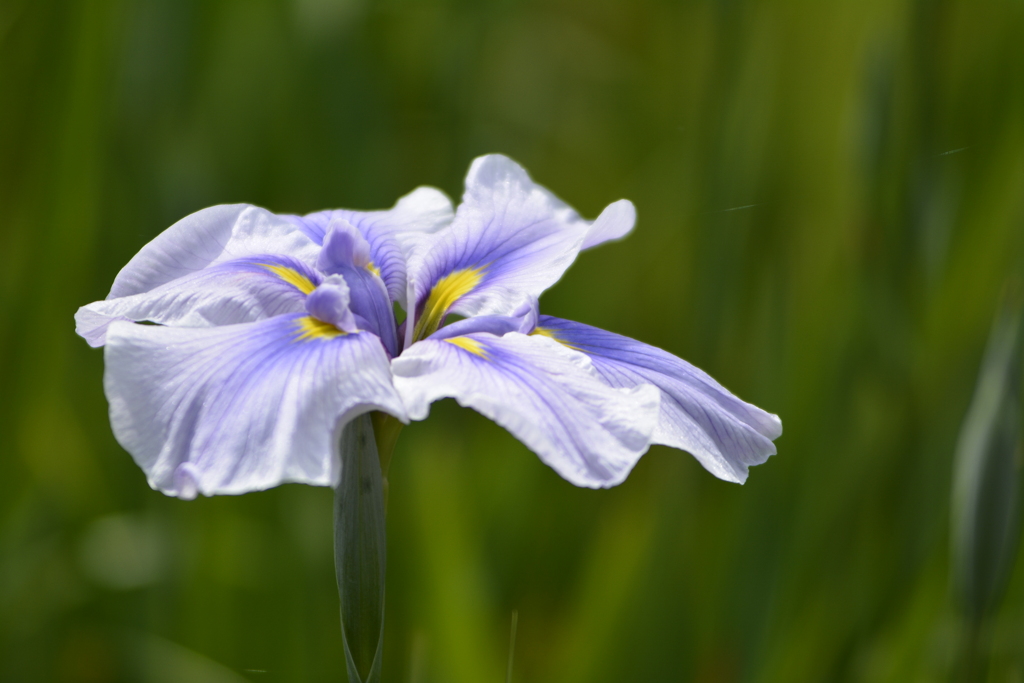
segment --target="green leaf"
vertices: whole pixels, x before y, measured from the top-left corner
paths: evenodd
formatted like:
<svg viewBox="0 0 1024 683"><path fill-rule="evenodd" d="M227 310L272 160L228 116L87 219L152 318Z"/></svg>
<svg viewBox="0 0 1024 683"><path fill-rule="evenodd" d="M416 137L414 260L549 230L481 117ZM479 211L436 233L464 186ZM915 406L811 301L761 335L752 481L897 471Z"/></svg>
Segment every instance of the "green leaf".
<svg viewBox="0 0 1024 683"><path fill-rule="evenodd" d="M966 616L977 625L998 606L1015 556L1020 533L1021 421L1021 301L1011 294L1003 305L992 329L974 395L959 438L954 473L952 508L952 540L954 584Z"/></svg>

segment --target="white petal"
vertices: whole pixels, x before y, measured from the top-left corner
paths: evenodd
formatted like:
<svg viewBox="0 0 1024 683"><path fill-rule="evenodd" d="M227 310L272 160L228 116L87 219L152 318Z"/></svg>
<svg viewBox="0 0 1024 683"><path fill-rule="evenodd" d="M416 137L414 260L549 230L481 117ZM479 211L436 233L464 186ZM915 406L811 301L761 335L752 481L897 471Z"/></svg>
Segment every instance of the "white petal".
<svg viewBox="0 0 1024 683"><path fill-rule="evenodd" d="M321 282L321 275L298 259L267 255L217 263L140 293L107 299L86 305L76 313L76 332L94 346L103 346L108 326L114 320L149 321L167 325L202 327L250 322L285 313L304 311L306 295Z"/></svg>
<svg viewBox="0 0 1024 683"><path fill-rule="evenodd" d="M580 218L575 211L544 188L534 183L522 167L502 155L490 155L476 159L470 169L462 202L451 225L418 243L409 256L410 297L424 310L416 315L427 321L408 331L409 338L428 336L447 312L466 316L485 315L508 315L555 283L574 260L579 250L595 227L594 240L598 241L625 234L631 206L620 202L612 205L594 225Z"/></svg>
<svg viewBox="0 0 1024 683"><path fill-rule="evenodd" d="M105 354L105 386L115 436L146 473L151 486L172 496L234 494L269 488L288 481L334 486L340 473L334 446L340 429L349 418L372 409L384 410L405 420L403 405L393 387L386 354L377 337L367 333L343 335L302 315L284 315L260 322L210 328L173 328L114 322L110 326Z"/></svg>
<svg viewBox="0 0 1024 683"><path fill-rule="evenodd" d="M620 484L647 448L658 418L659 394L653 386L641 386L626 390L612 388L598 377L585 355L570 350L549 339L513 333L500 337L480 332L464 336L418 342L392 362L395 386L402 396L412 419L425 419L432 401L449 397L499 423L572 484L594 488Z"/></svg>
<svg viewBox="0 0 1024 683"><path fill-rule="evenodd" d="M356 228L369 243L372 260L386 286L391 299L405 306L407 282L406 269L406 254L425 237L450 224L454 213L451 200L439 190L429 187L420 187L400 199L392 209L380 211L357 211L342 209L322 211L302 216L286 216L318 244L322 244L331 222L335 220L344 220Z"/></svg>
<svg viewBox="0 0 1024 683"><path fill-rule="evenodd" d="M617 334L579 323L549 316L540 316L538 331L589 355L596 369L612 386L627 387L651 383L662 391L660 420L653 441L690 452L713 474L721 479L741 483L746 480L749 466L759 465L777 452L773 441L782 434L782 425L779 417L739 399L704 372L685 361L660 349Z"/></svg>
<svg viewBox="0 0 1024 683"><path fill-rule="evenodd" d="M108 298L122 297L144 292L217 263L249 256L267 254L293 257L310 264L314 264L320 248L291 222L264 209L245 204L209 207L187 216L170 227L142 248L120 272L115 279Z"/></svg>
<svg viewBox="0 0 1024 683"><path fill-rule="evenodd" d="M636 210L633 204L628 200L623 199L608 205L591 226L583 243L582 249L588 249L608 241L621 239L631 232L636 222Z"/></svg>

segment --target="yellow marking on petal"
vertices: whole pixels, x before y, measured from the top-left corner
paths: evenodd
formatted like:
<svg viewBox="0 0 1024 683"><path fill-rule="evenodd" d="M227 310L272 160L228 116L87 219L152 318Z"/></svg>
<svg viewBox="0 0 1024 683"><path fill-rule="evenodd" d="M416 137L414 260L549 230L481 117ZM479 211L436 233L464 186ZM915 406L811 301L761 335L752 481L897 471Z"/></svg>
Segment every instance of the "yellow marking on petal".
<svg viewBox="0 0 1024 683"><path fill-rule="evenodd" d="M442 340L467 351L482 358L486 359L489 357L487 353L486 348L482 343L472 338L464 336L457 336Z"/></svg>
<svg viewBox="0 0 1024 683"><path fill-rule="evenodd" d="M271 264L260 264L286 282L292 285L305 294L309 294L316 289L316 286L305 276L294 269L289 267Z"/></svg>
<svg viewBox="0 0 1024 683"><path fill-rule="evenodd" d="M379 268L371 261L366 264L365 268L370 272L379 277L381 276L381 272Z"/></svg>
<svg viewBox="0 0 1024 683"><path fill-rule="evenodd" d="M296 341L305 341L315 339L331 339L346 333L329 323L320 320L311 316L305 316L297 320L296 326L298 333L296 337Z"/></svg>
<svg viewBox="0 0 1024 683"><path fill-rule="evenodd" d="M531 331L531 336L538 335L550 338L568 348L579 351L583 351L580 348L569 343L561 337L553 329L537 326L532 333Z"/></svg>
<svg viewBox="0 0 1024 683"><path fill-rule="evenodd" d="M481 282L486 266L478 268L467 268L454 271L439 280L432 289L428 297L421 315L414 329L414 340L423 339L437 330L448 311L458 300L470 292Z"/></svg>

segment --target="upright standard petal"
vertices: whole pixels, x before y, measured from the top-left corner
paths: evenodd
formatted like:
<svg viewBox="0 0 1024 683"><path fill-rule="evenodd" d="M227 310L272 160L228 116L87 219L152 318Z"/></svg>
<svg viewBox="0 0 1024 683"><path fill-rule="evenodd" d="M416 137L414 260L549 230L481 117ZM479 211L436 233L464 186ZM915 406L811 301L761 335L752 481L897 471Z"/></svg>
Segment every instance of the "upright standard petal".
<svg viewBox="0 0 1024 683"><path fill-rule="evenodd" d="M368 410L382 410L405 420L404 408L392 384L388 358L377 337L368 333L346 334L329 324L303 314L289 314L258 322L210 328L174 328L114 322L108 332L104 381L115 436L146 473L151 486L167 494L187 498L197 495L235 494L272 487L285 481L334 486L340 473L334 444L345 421Z"/></svg>
<svg viewBox="0 0 1024 683"><path fill-rule="evenodd" d="M372 265L379 273L386 286L391 299L405 306L407 284L406 265L406 252L422 238L448 225L454 214L451 200L443 193L435 188L421 187L401 198L390 210L364 212L341 209L322 211L302 216L285 216L318 244L322 244L332 221L343 220L354 226L369 243Z"/></svg>
<svg viewBox="0 0 1024 683"><path fill-rule="evenodd" d="M298 259L268 254L238 259L215 264L140 293L98 301L81 307L76 314L76 332L94 347L104 345L108 325L115 320L148 321L161 324L191 327L204 327L256 321L277 315L305 310L305 299L321 282L321 274Z"/></svg>
<svg viewBox="0 0 1024 683"><path fill-rule="evenodd" d="M144 246L117 275L107 298L123 297L147 291L215 264L245 257L269 254L294 258L309 264L314 263L320 248L291 222L264 209L246 204L216 206L201 210L180 220Z"/></svg>
<svg viewBox="0 0 1024 683"><path fill-rule="evenodd" d="M661 390L661 416L652 442L688 451L696 457L706 469L721 479L742 483L746 480L749 466L761 464L777 451L772 441L782 434L782 426L779 418L737 398L707 374L685 361L657 348L614 333L571 321L542 315L533 335L549 337L570 348L580 350L591 358L596 369L612 386L625 387L652 384Z"/></svg>
<svg viewBox="0 0 1024 683"><path fill-rule="evenodd" d="M409 298L415 303L416 325L407 330L407 342L427 337L438 327L449 312L466 316L510 314L531 297L536 297L558 280L575 258L582 245L589 240L596 243L625 233L632 224L630 203L615 202L592 224L580 218L576 212L545 189L534 183L518 164L501 155L490 155L474 160L466 180L466 190L451 226L424 240L411 251L409 259ZM591 238L594 227L598 232Z"/></svg>
<svg viewBox="0 0 1024 683"><path fill-rule="evenodd" d="M392 362L395 383L413 420L425 419L432 401L449 397L499 423L572 484L594 488L613 486L623 481L648 446L657 421L659 392L649 385L620 390L609 386L596 374L586 356L544 338L511 333L501 337L477 331L461 336L419 341Z"/></svg>
<svg viewBox="0 0 1024 683"><path fill-rule="evenodd" d="M326 274L344 276L350 291L352 312L363 319L365 327L380 337L390 355L395 356L400 352L393 308L387 289L371 259L372 247L356 228L344 219L334 218L323 241L323 247L317 261L317 269Z"/></svg>

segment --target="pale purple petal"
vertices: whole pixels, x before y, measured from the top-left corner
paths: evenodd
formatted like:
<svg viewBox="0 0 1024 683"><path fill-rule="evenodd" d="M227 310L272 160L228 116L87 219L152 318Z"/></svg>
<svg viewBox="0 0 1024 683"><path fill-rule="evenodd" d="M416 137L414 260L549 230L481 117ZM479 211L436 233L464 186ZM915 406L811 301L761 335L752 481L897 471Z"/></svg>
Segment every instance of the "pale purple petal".
<svg viewBox="0 0 1024 683"><path fill-rule="evenodd" d="M340 475L334 444L345 421L367 410L383 410L405 420L404 408L392 385L387 355L376 336L366 333L344 335L302 314L289 314L258 322L210 328L175 328L116 322L110 325L105 353L105 386L115 436L145 472L152 487L173 496L235 494L273 487L285 481L334 486Z"/></svg>
<svg viewBox="0 0 1024 683"><path fill-rule="evenodd" d="M395 384L413 420L425 419L432 401L450 397L503 426L567 480L579 486L598 488L620 484L647 448L657 420L659 395L655 387L643 386L627 389L611 388L597 375L586 356L544 338L512 333L500 338L486 333L418 342L392 362Z"/></svg>
<svg viewBox="0 0 1024 683"><path fill-rule="evenodd" d="M370 244L351 223L341 218L336 218L331 221L322 243L322 249L318 257L316 267L324 273L333 273L338 272L338 268L357 267L364 268L372 264L372 257Z"/></svg>
<svg viewBox="0 0 1024 683"><path fill-rule="evenodd" d="M532 181L522 167L502 155L490 155L475 159L468 174L463 199L450 226L421 241L409 255L410 297L416 302L417 314L435 322L449 312L466 316L510 314L531 297L536 297L557 281L573 261L595 226L598 232L591 241L599 241L624 234L627 211L621 201L613 204L592 224L580 218L576 212L545 189ZM440 311L434 310L428 297L448 301ZM429 323L415 332L419 337L429 334L435 324Z"/></svg>
<svg viewBox="0 0 1024 683"><path fill-rule="evenodd" d="M508 316L477 316L457 321L442 327L428 337L428 339L439 340L456 337L478 332L501 336L513 332L523 332L523 320Z"/></svg>
<svg viewBox="0 0 1024 683"><path fill-rule="evenodd" d="M369 243L372 262L379 270L391 299L405 306L407 282L405 253L423 237L442 228L452 221L453 211L450 199L437 189L422 186L400 199L391 210L365 212L340 209L317 212L303 216L283 216L298 226L317 244L322 244L332 220L341 219L353 225Z"/></svg>
<svg viewBox="0 0 1024 683"><path fill-rule="evenodd" d="M378 335L391 356L397 355L399 351L394 311L386 286L373 265L370 245L357 229L345 219L335 217L329 225L323 241L323 248L317 260L317 268L325 273L343 276L347 282L350 289L352 312L366 322L366 328Z"/></svg>
<svg viewBox="0 0 1024 683"><path fill-rule="evenodd" d="M352 312L363 319L368 330L379 336L391 356L399 355L398 340L393 306L381 278L364 268L349 268L338 268L338 273L344 277L350 289L351 301L350 305Z"/></svg>
<svg viewBox="0 0 1024 683"><path fill-rule="evenodd" d="M428 337L430 339L443 339L470 334L476 332L484 332L498 336L502 336L511 332L518 332L527 335L535 329L538 318L537 299L531 299L509 316L479 316L463 319L444 326Z"/></svg>
<svg viewBox="0 0 1024 683"><path fill-rule="evenodd" d="M633 204L628 200L623 199L610 204L594 222L588 232L581 249L588 249L609 241L621 239L630 233L635 225L636 217L636 210Z"/></svg>
<svg viewBox="0 0 1024 683"><path fill-rule="evenodd" d="M144 292L218 263L256 255L269 254L293 258L311 265L315 262L320 247L285 218L255 206L239 204L215 206L198 211L180 220L143 247L117 275L107 298L123 297Z"/></svg>
<svg viewBox="0 0 1024 683"><path fill-rule="evenodd" d="M538 331L590 356L597 371L613 386L626 387L652 383L661 390L661 415L653 442L685 450L694 455L706 469L721 479L743 483L747 479L748 467L760 464L776 453L776 446L771 442L782 434L782 426L779 418L737 398L706 373L665 351L629 338L586 325L549 316L540 316Z"/></svg>
<svg viewBox="0 0 1024 683"><path fill-rule="evenodd" d="M162 324L192 327L205 327L255 321L284 313L305 311L305 295L320 283L322 276L303 262L293 258L274 255L260 255L215 264L140 293L98 301L81 307L76 315L76 332L94 346L103 346L107 327L114 320L150 321Z"/></svg>
<svg viewBox="0 0 1024 683"><path fill-rule="evenodd" d="M306 297L306 309L309 314L321 321L326 322L348 333L353 333L358 331L355 319L350 307L350 290L344 278L340 275L333 275L327 277L321 285Z"/></svg>

